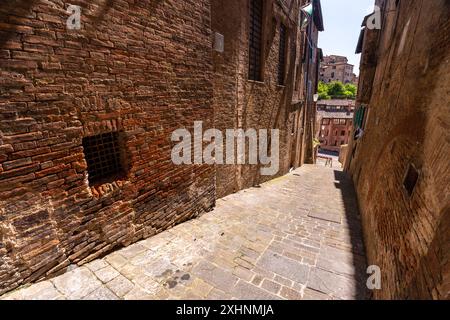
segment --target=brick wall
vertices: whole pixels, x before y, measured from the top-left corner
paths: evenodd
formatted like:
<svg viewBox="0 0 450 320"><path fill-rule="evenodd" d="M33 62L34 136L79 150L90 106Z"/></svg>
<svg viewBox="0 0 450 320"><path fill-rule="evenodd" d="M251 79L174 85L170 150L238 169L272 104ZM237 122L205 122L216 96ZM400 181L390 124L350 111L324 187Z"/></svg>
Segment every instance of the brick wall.
<svg viewBox="0 0 450 320"><path fill-rule="evenodd" d="M213 53L214 59L215 127L223 129L230 128L257 129L280 129L280 169L276 177L289 172L291 165L295 162L300 166L300 161L295 161L295 152L300 153L301 145L294 139L300 130L297 124L297 131L293 130L293 126L301 121L296 114L295 100L304 99L304 86L299 86L300 90L294 100L294 88L296 77L295 70L301 75L304 67L301 60L302 50L298 27L296 23L299 12L298 4L294 1L286 1L282 2L273 0L264 1L263 46L263 72L262 81L256 81L248 80L249 24L249 0L232 1L212 0L212 31L224 35L225 43L225 51L221 53ZM221 197L239 190L257 185L263 182L274 178L274 176L261 176L259 165L232 165L230 166L217 166L216 174L217 184L217 195ZM278 75L280 32L281 23L286 26L288 38L286 52L287 60L286 65L285 86L278 85ZM228 12L225 17L222 12Z"/></svg>
<svg viewBox="0 0 450 320"><path fill-rule="evenodd" d="M194 121L203 121L203 130L214 127L222 130L235 128L280 129L281 135L279 176L289 171L292 164L292 152L298 156L306 147L302 144L300 108L308 79L301 78L293 108L294 69L303 74L297 22L298 8L296 1L264 0L264 82L248 82L248 1L190 0L121 0L71 1L70 5L80 5L82 9L82 30L66 30L68 2L62 1L23 1L0 5L0 294L18 286L62 273L72 264L81 265L116 249L160 232L212 209L217 198L275 177L260 177L259 166L209 165L176 166L171 162L172 132L179 128L193 129ZM100 184L90 184L83 138L118 131L125 174ZM277 85L279 53L279 28L282 21L288 28L286 80L284 86ZM221 53L211 50L215 31L225 35L225 51ZM295 120L298 127L292 129Z"/></svg>
<svg viewBox="0 0 450 320"><path fill-rule="evenodd" d="M171 160L171 132L180 127L192 128L194 120L203 119L205 129L213 125L212 76L210 14L210 2L205 0L165 0L69 1L82 7L82 31L66 30L67 1L24 1L4 2L0 7L0 293L26 283L62 272L71 264L82 264L114 249L150 236L211 209L215 202L214 168L207 166L174 166ZM94 187L89 187L86 172L87 166L83 152L82 137L118 130L123 138L128 167L125 179Z"/></svg>
<svg viewBox="0 0 450 320"><path fill-rule="evenodd" d="M381 266L382 275L382 289L373 293L375 298L450 299L450 281L449 248L450 224L449 187L450 121L448 85L450 81L450 25L449 21L450 3L445 0L428 1L424 0L400 1L376 1L384 7L383 24L377 46L373 46L378 60L374 76L371 70L365 77L374 78L371 87L372 93L368 102L368 112L364 137L349 147L354 150L350 160L349 169L355 181L360 204L369 264ZM411 164L420 172L417 183L410 195L404 185L405 176ZM358 103L366 102L367 96L360 94ZM366 71L363 64L361 76Z"/></svg>
<svg viewBox="0 0 450 320"><path fill-rule="evenodd" d="M213 52L213 59L214 77L213 81L214 91L214 107L215 111L214 123L215 127L223 132L227 129L233 129L238 127L237 116L238 69L240 66L239 61L241 53L241 18L244 13L241 13L242 2L238 1L221 1L215 0L211 2L211 20L213 32L218 32L224 36L224 53ZM220 197L233 193L239 190L237 179L238 179L237 172L235 165L222 165L216 168L216 174L217 196ZM226 15L222 14L227 11Z"/></svg>
<svg viewBox="0 0 450 320"><path fill-rule="evenodd" d="M248 40L249 32L248 19L242 19L241 30L242 42L239 71L238 99L237 103L238 115L237 123L239 128L268 129L280 129L280 169L276 177L284 174L289 171L289 160L290 132L293 121L289 122L288 113L292 95L291 86L293 73L291 68L292 60L290 47L293 40L292 33L296 31L292 24L290 24L284 11L277 1L265 1L263 24L263 73L262 82L248 80ZM243 165L235 167L238 173L238 188L242 189L254 186L274 178L274 176L260 176L260 166ZM288 86L278 86L279 41L280 29L281 22L287 27L288 41L286 50L287 60L286 76ZM249 16L247 1L243 0L241 4L241 12L245 17ZM286 1L288 9L293 4L293 17L297 9L292 1Z"/></svg>

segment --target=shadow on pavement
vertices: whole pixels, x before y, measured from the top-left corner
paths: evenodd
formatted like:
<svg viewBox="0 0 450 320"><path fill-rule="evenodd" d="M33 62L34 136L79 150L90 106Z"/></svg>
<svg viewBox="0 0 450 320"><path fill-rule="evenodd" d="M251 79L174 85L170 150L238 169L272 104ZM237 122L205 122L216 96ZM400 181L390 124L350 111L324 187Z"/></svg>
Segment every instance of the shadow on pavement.
<svg viewBox="0 0 450 320"><path fill-rule="evenodd" d="M349 234L352 247L351 251L352 255L352 261L355 271L354 275L356 295L356 299L371 299L371 291L367 288L366 283L369 276L366 272L367 268L367 262L365 256L365 250L362 229L361 220L358 206L356 193L354 187L353 182L347 173L335 170L334 172L335 178L335 185L341 192L345 210L345 216L344 218L347 222L349 229Z"/></svg>

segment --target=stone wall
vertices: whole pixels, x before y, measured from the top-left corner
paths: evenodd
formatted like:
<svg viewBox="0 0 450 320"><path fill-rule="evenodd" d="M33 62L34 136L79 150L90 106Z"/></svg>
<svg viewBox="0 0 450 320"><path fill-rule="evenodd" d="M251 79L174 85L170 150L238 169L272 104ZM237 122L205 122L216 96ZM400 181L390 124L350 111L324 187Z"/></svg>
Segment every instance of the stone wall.
<svg viewBox="0 0 450 320"><path fill-rule="evenodd" d="M264 82L248 82L248 1L190 0L122 0L70 1L71 5L81 5L82 30L67 30L66 25L68 3L64 1L22 0L0 6L0 294L21 285L63 273L72 265L81 265L116 249L151 236L212 209L216 199L289 172L293 154L305 153L306 143L299 144L301 135L299 110L293 110L294 69L303 75L298 29L298 7L296 1L265 0ZM260 166L216 165L174 165L171 159L173 131L182 127L193 131L194 121L203 121L203 130L214 127L221 130L237 128L281 129L280 169L276 176L260 177ZM118 131L125 174L100 184L90 184L83 138ZM288 28L286 80L284 86L277 85L279 30L282 21ZM213 51L214 31L223 34L225 40L224 53ZM296 77L299 84L295 104L300 107L308 79ZM298 126L293 130L294 119Z"/></svg>
<svg viewBox="0 0 450 320"><path fill-rule="evenodd" d="M210 2L205 0L165 0L69 1L82 7L82 30L68 30L66 26L68 2L62 1L24 1L4 2L0 7L0 294L21 285L63 272L71 264L82 264L119 247L153 235L211 209L215 203L214 167L200 165L192 166L175 166L171 160L171 132L178 128L192 128L194 120L203 120L205 129L214 125L210 18ZM89 187L86 164L81 138L110 131L120 132L127 161L126 177L100 186Z"/></svg>
<svg viewBox="0 0 450 320"><path fill-rule="evenodd" d="M445 0L423 0L401 1L376 1L384 9L382 29L376 46L371 45L376 54L375 74L370 70L366 74L363 63L361 75L366 88L368 79L373 78L363 138L351 144L352 153L348 165L356 186L360 204L369 264L380 266L382 274L382 289L373 292L376 299L429 299L449 299L450 209L449 203L450 185L449 171L450 137L449 133L450 119L449 105L450 97L448 86L450 82L450 2ZM404 185L409 167L418 171L418 182ZM368 99L365 93L361 91L357 106Z"/></svg>
<svg viewBox="0 0 450 320"><path fill-rule="evenodd" d="M213 52L215 127L223 130L228 128L259 129L280 129L280 169L275 176L261 176L259 165L241 165L217 166L216 174L217 184L217 195L221 197L245 188L251 187L289 172L292 166L301 166L300 160L293 160L303 147L295 138L302 139L299 133L301 120L299 114L297 103L305 98L305 82L298 86L299 90L294 98L295 81L301 81L294 71L301 75L305 67L302 62L302 36L296 23L299 12L299 7L296 1L264 1L263 55L263 74L261 82L248 80L249 20L241 17L249 17L249 0L234 1L212 0L212 29L225 37L225 49L223 53ZM279 59L280 28L281 24L286 25L288 34L285 85L279 85L277 80ZM225 17L222 12L228 12ZM318 42L316 37L313 41Z"/></svg>

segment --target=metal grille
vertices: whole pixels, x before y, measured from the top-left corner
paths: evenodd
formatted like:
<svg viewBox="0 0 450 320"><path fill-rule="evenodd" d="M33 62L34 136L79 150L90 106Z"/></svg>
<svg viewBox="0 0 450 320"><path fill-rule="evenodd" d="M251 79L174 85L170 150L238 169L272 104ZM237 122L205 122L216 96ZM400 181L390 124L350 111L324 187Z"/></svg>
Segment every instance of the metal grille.
<svg viewBox="0 0 450 320"><path fill-rule="evenodd" d="M83 142L84 152L88 166L89 181L90 185L97 184L111 180L123 174L124 171L122 167L119 144L119 135L117 131L104 134L83 138Z"/></svg>
<svg viewBox="0 0 450 320"><path fill-rule="evenodd" d="M278 84L280 85L284 85L284 81L286 65L286 54L287 36L287 32L286 27L282 24L281 23L280 30L279 55L278 74Z"/></svg>
<svg viewBox="0 0 450 320"><path fill-rule="evenodd" d="M263 0L250 0L250 23L249 46L249 80L262 81L262 29L263 7Z"/></svg>

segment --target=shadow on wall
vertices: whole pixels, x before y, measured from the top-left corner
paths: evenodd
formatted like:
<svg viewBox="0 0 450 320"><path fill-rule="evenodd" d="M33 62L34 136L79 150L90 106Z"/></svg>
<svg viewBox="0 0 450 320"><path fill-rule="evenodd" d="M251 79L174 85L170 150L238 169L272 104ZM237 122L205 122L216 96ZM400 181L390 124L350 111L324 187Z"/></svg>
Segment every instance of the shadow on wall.
<svg viewBox="0 0 450 320"><path fill-rule="evenodd" d="M429 293L427 279L423 275L427 270L430 274L429 277L433 278L436 285L437 285L435 289L433 299L450 300L450 214L450 205L443 209L443 212L440 216L442 217L429 247L428 253L421 258L418 269L419 270L408 286L406 292L409 299L427 300L431 298L425 293Z"/></svg>
<svg viewBox="0 0 450 320"><path fill-rule="evenodd" d="M355 190L352 180L345 172L339 171L334 171L336 188L341 191L345 211L345 215L344 219L347 221L349 234L351 243L352 262L354 269L353 279L355 284L355 299L371 299L371 293L366 285L367 279L369 275L366 274L367 266L367 262L365 256L365 250L361 223Z"/></svg>
<svg viewBox="0 0 450 320"><path fill-rule="evenodd" d="M103 1L105 2L103 6L102 5L98 14L95 14L95 18L96 17L100 19L93 20L94 25L97 25L103 21L105 17L111 9L113 7L115 0L107 0Z"/></svg>
<svg viewBox="0 0 450 320"><path fill-rule="evenodd" d="M101 8L97 13L96 9L90 17L89 21L95 25L97 25L102 22L110 11L114 6L116 0L100 0L101 4ZM131 9L137 7L145 8L145 10L152 14L156 13L156 8L166 0L138 0L140 1L135 1L129 5ZM79 0L80 4L84 4L84 1L80 1ZM72 1L75 6L77 1Z"/></svg>
<svg viewBox="0 0 450 320"><path fill-rule="evenodd" d="M50 6L52 4L41 4L41 2L37 0L17 0L0 4L0 23L6 23L8 27L3 27L3 29L0 33L0 49L4 47L9 41L21 33L20 28L24 26L24 24L15 24L15 22L11 23L9 17L11 16L26 17L34 15L33 8L38 5L45 6L41 11L48 10L48 13L61 18L61 26L65 26L65 20L71 15L65 11L69 5L67 3L65 7ZM97 6L91 4L89 8L83 9L86 5L86 1L72 0L70 4L73 5L79 5L82 7L82 17L95 26L96 26L103 22L112 8L114 7L116 0L99 0ZM165 1L163 0L139 0L130 5L130 7L134 7L139 6L146 9L150 13L154 12L157 7ZM50 22L48 23L55 24L54 22Z"/></svg>
<svg viewBox="0 0 450 320"><path fill-rule="evenodd" d="M9 15L15 12L21 12L23 16L23 14L31 14L31 9L39 0L19 0L17 1L12 1L5 3L1 3L0 6L2 7L0 13L0 23L9 23ZM1 28L4 29L0 33L0 49L4 47L7 42L16 34L16 30L21 26L19 25L9 25L11 26Z"/></svg>

